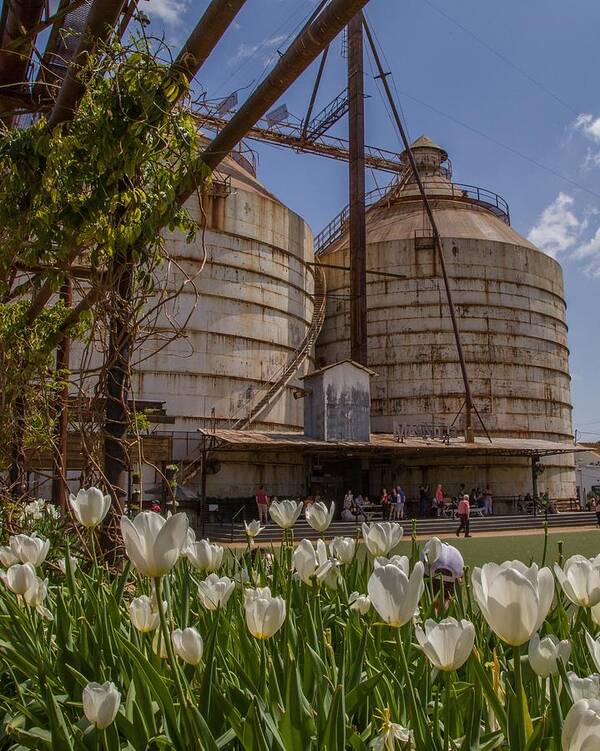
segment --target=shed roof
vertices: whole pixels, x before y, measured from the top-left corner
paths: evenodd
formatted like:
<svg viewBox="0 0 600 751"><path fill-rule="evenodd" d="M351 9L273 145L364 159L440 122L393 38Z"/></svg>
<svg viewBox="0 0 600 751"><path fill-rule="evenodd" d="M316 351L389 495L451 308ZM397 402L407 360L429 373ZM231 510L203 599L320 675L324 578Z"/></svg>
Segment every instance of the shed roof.
<svg viewBox="0 0 600 751"><path fill-rule="evenodd" d="M370 375L377 375L376 372L361 364L349 358L344 359L322 367L311 372L302 377L301 380L305 380L314 376L319 375L328 370L343 364L350 364L366 372Z"/></svg>
<svg viewBox="0 0 600 751"><path fill-rule="evenodd" d="M465 443L462 438L453 438L446 444L438 440L412 437L406 438L401 442L391 434L373 433L368 442L350 441L342 441L330 442L308 437L302 433L280 432L282 433L218 429L213 431L200 428L199 433L206 438L212 449L249 450L257 449L282 451L333 452L390 453L407 455L488 456L546 456L584 451L587 449L573 444L530 439L506 438L494 438L491 443L485 437L477 437L474 443Z"/></svg>

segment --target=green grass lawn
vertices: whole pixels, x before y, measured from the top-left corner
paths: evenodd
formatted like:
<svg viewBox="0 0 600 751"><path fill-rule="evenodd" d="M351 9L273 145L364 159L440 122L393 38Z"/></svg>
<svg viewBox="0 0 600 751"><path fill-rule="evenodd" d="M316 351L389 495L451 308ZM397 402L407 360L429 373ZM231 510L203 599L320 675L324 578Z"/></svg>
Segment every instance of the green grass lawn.
<svg viewBox="0 0 600 751"><path fill-rule="evenodd" d="M502 562L506 560L519 559L528 564L530 560L541 563L544 545L544 534L474 537L467 539L446 539L445 541L455 546L461 550L466 564L470 566L480 565L489 561ZM549 533L546 563L553 563L557 557L559 542L563 541L563 556L567 557L576 554L592 557L600 554L600 530L594 531L580 531ZM401 545L401 553L408 554L410 550L410 542L404 541Z"/></svg>

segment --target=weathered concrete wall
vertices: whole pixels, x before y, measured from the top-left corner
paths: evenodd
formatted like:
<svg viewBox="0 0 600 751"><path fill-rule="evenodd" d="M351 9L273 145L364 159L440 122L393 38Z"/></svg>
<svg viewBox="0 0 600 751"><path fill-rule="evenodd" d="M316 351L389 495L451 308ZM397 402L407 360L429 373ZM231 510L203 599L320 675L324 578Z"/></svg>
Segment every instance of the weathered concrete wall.
<svg viewBox="0 0 600 751"><path fill-rule="evenodd" d="M570 441L572 434L566 315L561 266L483 208L440 198L431 199L441 234L475 401L492 435ZM422 240L423 207L409 197L371 210L368 215L367 268L404 274L405 280L367 276L369 351L369 366L379 374L371 381L373 431L391 432L394 421L451 423L464 402L464 391L442 279L431 243ZM350 316L348 278L344 272L326 267L330 297L325 325L317 344L318 366L348 357ZM547 476L552 495L563 498L575 495L571 458L548 460ZM348 243L345 237L324 256L325 263L348 266ZM488 481L506 484L499 469ZM531 481L523 474L523 485Z"/></svg>
<svg viewBox="0 0 600 751"><path fill-rule="evenodd" d="M306 263L312 260L312 234L303 220L274 198L251 177L234 170L233 192L227 197L191 197L185 207L198 222L204 214L208 220L208 230L188 246L182 233L166 233L167 246L174 263L165 271L169 290L176 290L186 275L193 279L162 311L155 327L156 335L147 347L150 351L170 332L170 320L186 323L185 337L172 341L166 348L139 365L134 372L134 387L138 399L164 401L167 414L176 416L175 430L191 430L207 424L213 409L218 424L244 415L254 394L282 368L302 341L312 315L313 271ZM292 386L300 382L294 381L270 411L262 415L255 428L302 428L302 403L292 398ZM306 363L299 376L311 368L312 363Z"/></svg>

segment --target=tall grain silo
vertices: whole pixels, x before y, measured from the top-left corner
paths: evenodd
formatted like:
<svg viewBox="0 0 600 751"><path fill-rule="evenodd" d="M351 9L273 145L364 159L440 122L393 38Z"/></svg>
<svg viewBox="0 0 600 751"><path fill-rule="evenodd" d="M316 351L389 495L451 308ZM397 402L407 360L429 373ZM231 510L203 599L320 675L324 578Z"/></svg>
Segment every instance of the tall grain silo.
<svg viewBox="0 0 600 751"><path fill-rule="evenodd" d="M451 167L445 150L423 135L411 147L439 228L474 397L491 436L570 442L572 438L570 383L563 276L560 264L511 228L507 203L493 192L452 182ZM375 196L367 214L367 270L405 275L403 279L367 274L368 365L377 373L372 382L372 424L374 432L392 432L394 422L451 424L464 402L464 389L440 270L431 231L415 181L408 169L391 190ZM317 363L321 365L346 358L349 354L350 318L348 264L348 237L346 232L322 248L321 258L326 267L328 299L325 324L317 343ZM490 485L496 494L509 496L531 491L531 468L527 459L495 458L474 467L460 466L432 469L428 481ZM547 458L540 486L555 498L573 498L576 492L571 458ZM406 484L418 485L423 475L407 470Z"/></svg>
<svg viewBox="0 0 600 751"><path fill-rule="evenodd" d="M256 430L303 431L303 403L293 397L293 386L301 386L300 378L314 366L312 347L306 347L306 336L313 322L315 278L312 232L303 219L278 200L256 179L254 168L244 156L235 153L222 162L209 192L201 198L193 195L185 205L192 217L205 227L189 245L180 231L165 233L170 265L161 269L169 293L177 293L161 312L154 326L156 332L134 363L132 392L138 402L162 403L165 424L156 426L160 431L173 432L173 458L178 461L194 455L198 427L238 428L266 398L266 408L257 413L249 426ZM304 483L303 464L295 457L271 457L268 465L248 455L231 453L217 474L209 477L208 496L240 497L254 494L259 483L267 482L272 492L298 492ZM173 330L170 321L184 327L183 336L174 339L158 352L162 337L169 338ZM285 377L285 368L297 358L300 366L292 369L293 378ZM194 281L179 289L186 277Z"/></svg>

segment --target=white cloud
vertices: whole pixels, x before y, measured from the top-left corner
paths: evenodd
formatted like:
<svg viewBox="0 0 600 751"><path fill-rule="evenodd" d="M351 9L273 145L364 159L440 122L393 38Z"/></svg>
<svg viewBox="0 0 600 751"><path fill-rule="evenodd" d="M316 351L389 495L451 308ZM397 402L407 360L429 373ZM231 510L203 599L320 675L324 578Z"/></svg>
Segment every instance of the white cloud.
<svg viewBox="0 0 600 751"><path fill-rule="evenodd" d="M575 245L588 222L579 220L571 209L575 200L570 195L560 192L555 200L543 210L537 223L529 232L528 239L553 257Z"/></svg>
<svg viewBox="0 0 600 751"><path fill-rule="evenodd" d="M244 60L255 57L263 53L267 50L271 50L285 40L288 37L285 35L279 35L254 44L241 43L235 55L230 59L229 64L231 66Z"/></svg>
<svg viewBox="0 0 600 751"><path fill-rule="evenodd" d="M591 149L588 149L584 161L582 165L582 169L589 170L596 167L600 167L600 151L595 151Z"/></svg>
<svg viewBox="0 0 600 751"><path fill-rule="evenodd" d="M148 0L143 4L142 8L151 18L158 19L171 26L178 26L183 22L183 18L187 8L187 2L184 0Z"/></svg>
<svg viewBox="0 0 600 751"><path fill-rule="evenodd" d="M600 142L600 117L594 118L593 114L583 113L578 115L573 124L574 129L583 132L591 141Z"/></svg>

